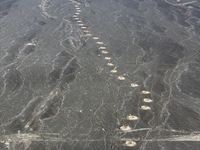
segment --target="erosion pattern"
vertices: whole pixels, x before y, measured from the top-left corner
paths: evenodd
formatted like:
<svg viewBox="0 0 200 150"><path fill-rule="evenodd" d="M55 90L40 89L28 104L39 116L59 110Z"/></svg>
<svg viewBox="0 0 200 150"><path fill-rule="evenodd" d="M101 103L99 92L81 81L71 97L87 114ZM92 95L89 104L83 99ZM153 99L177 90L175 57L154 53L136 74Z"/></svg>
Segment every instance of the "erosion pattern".
<svg viewBox="0 0 200 150"><path fill-rule="evenodd" d="M0 72L1 76L0 81L0 150L45 150L49 149L56 150L126 150L130 149L145 150L156 149L160 150L189 149L198 150L200 146L200 95L199 91L200 87L200 57L199 43L200 39L200 2L196 0L192 1L188 0L33 0L0 0Z"/></svg>

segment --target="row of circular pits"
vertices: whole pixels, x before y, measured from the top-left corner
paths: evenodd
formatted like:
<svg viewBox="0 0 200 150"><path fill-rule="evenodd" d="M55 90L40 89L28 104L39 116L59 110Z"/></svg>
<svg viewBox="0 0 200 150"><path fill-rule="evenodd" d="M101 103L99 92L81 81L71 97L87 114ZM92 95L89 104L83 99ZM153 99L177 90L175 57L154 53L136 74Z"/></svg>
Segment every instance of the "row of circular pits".
<svg viewBox="0 0 200 150"><path fill-rule="evenodd" d="M97 40L101 39L100 38L96 36L92 36L92 35L88 29L87 31L87 27L83 23L78 16L81 12L81 8L78 6L82 5L78 2L73 0L70 0L71 2L75 4L76 13L72 16L77 23L78 26L82 29L85 34L85 36L90 37L95 40L96 40L96 44L98 45L99 49L104 56L104 59L109 61L113 59L112 58L108 56L105 55L108 54L109 54L106 47L103 42ZM131 140L126 140L123 145L125 146L132 147L136 146L138 144L135 141ZM131 127L127 125L124 125L119 128L122 132L131 132L132 130L132 128ZM127 116L126 119L130 121L135 121L140 119L140 118L134 115L131 114ZM150 107L146 105L142 105L141 107L140 105L140 109L146 111L151 110L151 108ZM145 103L149 103L153 102L153 100L148 98L144 98L143 101ZM122 81L126 79L123 75L121 75L117 77L117 80L121 80ZM149 93L151 92L145 90L141 91L141 94L148 95L146 94L151 94ZM131 83L130 86L131 87L135 88L139 86L139 85L135 83ZM112 67L116 66L111 62L109 62L108 61L107 66ZM117 73L117 69L115 68L111 70L110 69L110 73Z"/></svg>

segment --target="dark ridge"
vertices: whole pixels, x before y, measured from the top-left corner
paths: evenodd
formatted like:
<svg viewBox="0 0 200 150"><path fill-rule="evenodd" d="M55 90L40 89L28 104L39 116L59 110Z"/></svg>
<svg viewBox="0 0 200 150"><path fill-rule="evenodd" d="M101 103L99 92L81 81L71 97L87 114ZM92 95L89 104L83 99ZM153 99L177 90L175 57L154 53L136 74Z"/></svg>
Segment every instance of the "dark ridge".
<svg viewBox="0 0 200 150"><path fill-rule="evenodd" d="M34 100L28 104L27 105L22 111L22 113L11 121L7 126L7 127L11 133L17 133L20 129L20 131L24 131L25 130L25 126L30 120L31 119L32 119L34 112L34 111L36 108L40 103L43 99L42 98L38 98ZM32 123L32 127L34 126Z"/></svg>
<svg viewBox="0 0 200 150"><path fill-rule="evenodd" d="M157 9L161 11L164 16L165 14L166 19L169 21L176 21L181 25L185 27L189 27L191 25L189 24L188 24L186 20L188 19L187 14L186 16L187 10L188 9L183 7L177 6L173 6L164 1L160 0L153 0L157 5Z"/></svg>
<svg viewBox="0 0 200 150"><path fill-rule="evenodd" d="M50 118L54 116L58 113L58 108L53 104L51 104L51 105L47 107L45 111L41 116L41 117L39 118L44 119Z"/></svg>
<svg viewBox="0 0 200 150"><path fill-rule="evenodd" d="M61 73L65 66L70 60L70 58L71 60L73 56L68 53L64 51L63 51L59 53L53 61L53 69L50 73L49 76L50 80L60 79Z"/></svg>
<svg viewBox="0 0 200 150"><path fill-rule="evenodd" d="M13 62L14 62L18 55L20 51L23 47L25 43L29 42L36 36L37 32L38 31L29 31L27 34L21 37L20 37L17 39L15 41L7 50L4 50L8 53L7 54L3 59L2 58L1 65L7 65L12 63Z"/></svg>
<svg viewBox="0 0 200 150"><path fill-rule="evenodd" d="M67 68L63 71L62 84L63 89L65 86L66 88L66 84L67 85L74 80L75 80L76 76L76 71L79 67L80 69L79 63L78 65L77 59L73 59L70 63L71 64L68 64Z"/></svg>
<svg viewBox="0 0 200 150"><path fill-rule="evenodd" d="M166 2L161 0L151 0L154 1L156 3L157 7L157 9L161 11L163 14L164 15L165 15L168 21L175 21L175 18L172 12L171 13L171 8L172 6Z"/></svg>
<svg viewBox="0 0 200 150"><path fill-rule="evenodd" d="M192 14L191 12L192 16L199 18L200 18L200 11L198 10L192 10ZM200 8L199 7L199 9L200 9Z"/></svg>
<svg viewBox="0 0 200 150"><path fill-rule="evenodd" d="M64 98L59 94L54 97L53 98L51 102L47 105L46 106L46 107L42 113L40 117L40 119L46 119L50 118L54 116L59 112L59 108L61 105L61 100Z"/></svg>
<svg viewBox="0 0 200 150"><path fill-rule="evenodd" d="M138 10L140 5L139 2L138 2L134 0L113 0L121 4L126 7L131 9L135 9Z"/></svg>
<svg viewBox="0 0 200 150"><path fill-rule="evenodd" d="M152 28L155 32L160 33L165 33L166 32L166 28L165 27L161 27L154 23L152 23Z"/></svg>
<svg viewBox="0 0 200 150"><path fill-rule="evenodd" d="M174 17L175 15L179 24L185 27L189 27L191 25L186 22L187 18L186 11L188 10L186 8L178 7L172 7L171 13L174 13Z"/></svg>
<svg viewBox="0 0 200 150"><path fill-rule="evenodd" d="M70 64L69 64L63 73L64 75L68 75L73 73L80 67L76 59L72 60Z"/></svg>
<svg viewBox="0 0 200 150"><path fill-rule="evenodd" d="M19 71L14 68L10 68L8 72L4 75L5 83L5 93L3 94L10 94L14 92L14 93L18 91L20 88L22 84L21 74L20 71Z"/></svg>
<svg viewBox="0 0 200 150"><path fill-rule="evenodd" d="M121 28L129 30L142 30L142 26L146 24L146 20L142 17L134 16L136 15L125 15L117 19L117 23L120 27L121 25Z"/></svg>
<svg viewBox="0 0 200 150"><path fill-rule="evenodd" d="M0 0L0 18L2 18L7 15L8 15L11 8L14 3L18 1L19 0Z"/></svg>
<svg viewBox="0 0 200 150"><path fill-rule="evenodd" d="M165 88L165 83L163 81L163 76L161 75L155 74L157 75L153 75L152 80L150 79L152 87L151 90L155 92L156 94L160 95L164 92L168 90L166 89Z"/></svg>
<svg viewBox="0 0 200 150"><path fill-rule="evenodd" d="M35 20L35 21L38 25L42 26L46 25L46 22L41 20Z"/></svg>
<svg viewBox="0 0 200 150"><path fill-rule="evenodd" d="M70 74L68 75L64 77L63 77L62 81L64 81L61 83L65 84L64 83L68 84L76 78L75 74Z"/></svg>
<svg viewBox="0 0 200 150"><path fill-rule="evenodd" d="M50 80L55 80L60 79L60 77L62 69L58 68L56 68L49 74Z"/></svg>
<svg viewBox="0 0 200 150"><path fill-rule="evenodd" d="M196 35L200 35L200 31L199 20L198 18L190 18L189 20L190 24L194 25L193 26L193 31L195 32L192 32Z"/></svg>
<svg viewBox="0 0 200 150"><path fill-rule="evenodd" d="M75 59L71 60L73 56L69 54L68 53L63 51L64 52L59 53L54 60L53 69L50 73L49 76L50 81L54 81L60 79L62 80L62 85L68 84L69 83L75 79L76 75L75 76L75 71L80 67L77 61L77 59ZM70 61L72 62L69 62Z"/></svg>
<svg viewBox="0 0 200 150"><path fill-rule="evenodd" d="M79 49L80 48L84 48L82 47L86 46L87 43L86 42L85 37L73 37L71 36L66 39L67 40L62 41L62 45L66 47L67 48L69 48L74 47Z"/></svg>
<svg viewBox="0 0 200 150"><path fill-rule="evenodd" d="M181 74L178 85L179 89L180 87L181 93L183 93L190 96L195 98L199 98L200 93L199 88L200 90L200 78L199 80L200 73L200 69L199 71L200 66L199 63L192 63L188 65L188 68L186 72L185 70L185 72Z"/></svg>
<svg viewBox="0 0 200 150"><path fill-rule="evenodd" d="M200 125L199 127L200 121L199 114L196 112L191 108L187 106L185 106L178 102L174 100L175 101L171 101L168 107L168 110L170 114L170 116L167 122L167 123L170 127L174 129L179 130L191 131L191 132L195 129L196 131L200 130Z"/></svg>
<svg viewBox="0 0 200 150"><path fill-rule="evenodd" d="M36 50L36 46L32 45L27 45L25 49L24 48L23 52L25 55L29 55L30 54Z"/></svg>
<svg viewBox="0 0 200 150"><path fill-rule="evenodd" d="M150 34L138 33L138 39L135 40L135 42L145 50L146 54L144 57L144 59L145 57L147 62L150 61L154 60L155 62L155 58L153 56L157 55L156 60L157 64L156 62L157 69L167 70L172 68L177 64L178 60L184 57L184 52L183 54L184 48L180 44L176 43L171 39L165 38L161 38L157 36Z"/></svg>
<svg viewBox="0 0 200 150"><path fill-rule="evenodd" d="M145 52L149 52L151 48L155 48L157 44L157 41L161 40L160 39L159 37L149 33L138 32L137 35L138 38L135 39L136 44L142 47L145 51Z"/></svg>
<svg viewBox="0 0 200 150"><path fill-rule="evenodd" d="M170 69L176 66L177 63L179 59L183 58L184 56L184 52L183 54L184 48L182 46L177 43L176 43L171 39L162 39L158 44L156 48L159 55L158 65L159 69L163 69L162 70L166 69Z"/></svg>

